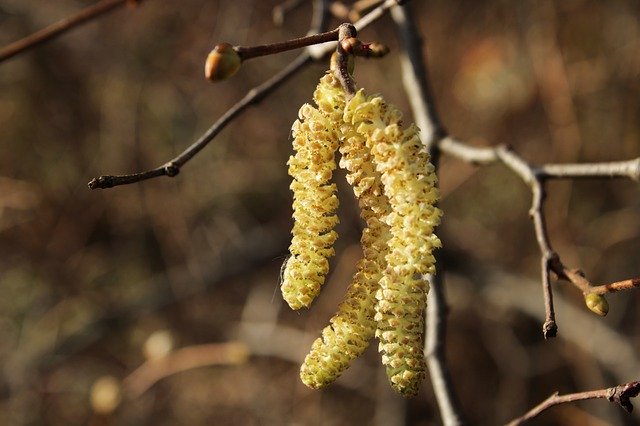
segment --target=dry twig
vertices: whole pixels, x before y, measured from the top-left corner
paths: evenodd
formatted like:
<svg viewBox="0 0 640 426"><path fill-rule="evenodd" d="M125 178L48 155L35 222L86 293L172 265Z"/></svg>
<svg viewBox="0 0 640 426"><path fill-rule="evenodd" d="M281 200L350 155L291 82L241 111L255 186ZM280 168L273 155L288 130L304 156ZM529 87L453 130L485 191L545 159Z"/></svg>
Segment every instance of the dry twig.
<svg viewBox="0 0 640 426"><path fill-rule="evenodd" d="M143 0L102 0L94 5L87 7L76 14L61 20L24 38L10 44L0 50L0 63L56 37L82 24L86 23L118 8L127 4L136 5Z"/></svg>
<svg viewBox="0 0 640 426"><path fill-rule="evenodd" d="M92 179L87 185L92 189L104 189L116 186L134 183L162 176L175 177L180 171L181 167L212 141L214 137L232 121L250 106L258 103L278 88L293 75L316 59L323 57L328 53L335 49L335 44L327 44L312 53L308 48L285 68L262 84L252 89L237 103L232 107L207 130L200 138L180 154L163 165L147 171L124 175L105 175ZM401 0L387 0L353 25L358 31L382 17L385 12L395 5L400 4Z"/></svg>
<svg viewBox="0 0 640 426"><path fill-rule="evenodd" d="M559 395L558 391L544 401L526 413L522 416L515 419L508 423L507 426L515 426L520 425L536 417L546 410L554 406L565 403L583 400L605 398L610 401L618 404L630 414L634 408L629 398L637 397L640 392L640 381L636 381L623 384L610 388L604 389L564 395Z"/></svg>

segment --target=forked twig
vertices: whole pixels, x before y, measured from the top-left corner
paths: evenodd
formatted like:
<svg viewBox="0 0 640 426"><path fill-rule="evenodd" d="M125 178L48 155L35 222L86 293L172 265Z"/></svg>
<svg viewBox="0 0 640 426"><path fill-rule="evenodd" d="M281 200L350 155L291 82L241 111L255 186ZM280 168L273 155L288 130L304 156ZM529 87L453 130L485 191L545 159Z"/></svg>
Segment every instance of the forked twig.
<svg viewBox="0 0 640 426"><path fill-rule="evenodd" d="M323 46L312 55L308 49L302 53L284 69L262 84L252 89L209 128L202 136L179 155L163 165L151 170L125 175L105 175L92 179L87 185L92 189L104 189L139 182L145 180L162 176L172 177L177 175L182 167L207 145L221 131L232 121L250 106L260 101L278 88L290 77L309 64L315 58L321 57L335 49L335 44L329 44ZM387 0L360 20L353 25L359 30L369 25L379 18L392 7L402 2L398 0Z"/></svg>

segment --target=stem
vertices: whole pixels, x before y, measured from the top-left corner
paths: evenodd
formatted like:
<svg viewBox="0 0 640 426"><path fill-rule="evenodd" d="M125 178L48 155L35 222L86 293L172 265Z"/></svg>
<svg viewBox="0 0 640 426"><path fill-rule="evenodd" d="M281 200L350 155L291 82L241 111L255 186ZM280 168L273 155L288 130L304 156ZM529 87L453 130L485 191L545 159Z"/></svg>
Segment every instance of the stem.
<svg viewBox="0 0 640 426"><path fill-rule="evenodd" d="M593 399L605 398L622 406L629 413L634 409L629 398L636 397L640 391L640 382L635 381L623 384L611 388L564 395L560 396L557 392L529 411L522 416L515 419L508 423L507 426L518 426L536 417L546 410L552 407L560 404L584 400Z"/></svg>
<svg viewBox="0 0 640 426"><path fill-rule="evenodd" d="M87 7L76 14L70 17L65 18L20 40L14 42L0 49L0 63L12 57L52 39L82 24L90 21L115 9L128 3L138 4L141 1L123 0L102 0L94 5Z"/></svg>
<svg viewBox="0 0 640 426"><path fill-rule="evenodd" d="M124 175L104 175L93 179L88 183L89 189L104 189L116 186L139 182L143 180L164 176L172 177L178 174L181 168L185 164L207 145L221 131L232 121L251 105L259 102L279 87L290 77L312 62L312 58L321 57L335 49L335 45L327 45L321 50L316 50L313 54L307 49L285 68L264 83L252 89L205 132L201 137L178 156L161 166L154 169L137 173ZM354 25L357 28L363 28L369 25L382 16L388 9L397 4L397 0L387 0ZM327 4L323 0L320 4Z"/></svg>
<svg viewBox="0 0 640 426"><path fill-rule="evenodd" d="M317 34L305 36L283 42L266 45L262 45L247 47L238 46L234 48L240 56L243 61L249 59L257 57L275 54L308 46L338 40L339 33L339 29Z"/></svg>

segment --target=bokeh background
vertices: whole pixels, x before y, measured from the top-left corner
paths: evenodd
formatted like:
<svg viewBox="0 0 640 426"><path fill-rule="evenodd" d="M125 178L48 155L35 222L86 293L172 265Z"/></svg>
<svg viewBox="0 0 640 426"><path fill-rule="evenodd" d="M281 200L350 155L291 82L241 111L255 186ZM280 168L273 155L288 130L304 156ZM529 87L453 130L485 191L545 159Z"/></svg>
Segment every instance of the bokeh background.
<svg viewBox="0 0 640 426"><path fill-rule="evenodd" d="M203 79L203 60L216 42L253 46L300 36L310 28L311 4L307 0L286 16L282 27L274 24L271 11L278 1L145 0L139 8L124 8L0 65L0 424L309 425L430 425L440 421L428 379L417 398L404 401L389 388L374 344L337 383L322 391L308 390L298 379L299 363L340 302L360 251L358 210L342 172L337 173L342 218L333 271L321 296L309 311L293 312L281 302L278 285L291 227L291 200L285 163L290 154L289 129L300 105L308 100L326 64L314 64L231 124L174 179L163 178L102 191L90 191L85 183L101 174L126 173L159 166L190 144L245 93L291 61L296 52L252 60L230 81L212 85ZM612 161L640 157L640 5L637 0L489 1L411 1L423 34L437 107L449 132L480 147L506 142L531 163ZM503 166L476 167L445 157L440 171L445 219L440 229L450 309L447 352L456 388L471 424L492 425L507 422L556 391L563 393L600 388L640 379L640 292L610 295L610 314L602 319L584 309L579 292L562 282L555 285L559 337L547 342L542 338L543 304L539 286L539 254L528 214L530 191ZM552 243L567 265L581 267L595 284L640 276L640 184L629 181L550 182L547 214ZM393 51L383 60L358 60L356 74L358 85L382 94L411 115L400 79L399 47L392 20L386 17L360 34L362 39L386 42ZM80 0L0 0L0 44L5 45L93 3ZM606 400L559 406L532 424L593 425L640 423ZM173 348L176 361L170 365L144 362Z"/></svg>

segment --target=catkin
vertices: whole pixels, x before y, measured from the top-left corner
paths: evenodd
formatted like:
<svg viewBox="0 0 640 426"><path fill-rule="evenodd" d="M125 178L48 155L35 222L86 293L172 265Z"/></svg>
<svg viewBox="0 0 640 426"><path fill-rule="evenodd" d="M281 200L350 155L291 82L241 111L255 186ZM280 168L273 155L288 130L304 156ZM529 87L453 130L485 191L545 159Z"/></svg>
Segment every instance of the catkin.
<svg viewBox="0 0 640 426"><path fill-rule="evenodd" d="M317 108L307 104L303 105L299 112L299 119L292 125L293 146L295 153L288 161L289 173L293 178L290 188L294 195L293 208L294 223L290 248L291 255L287 261L283 273L282 291L283 297L292 309L308 307L319 293L329 269L328 258L334 255L333 245L337 237L334 227L339 221L335 213L338 206L338 199L336 195L336 185L329 182L336 167L334 156L338 147L339 133L338 125L344 105L344 94L332 74L326 74L320 81L314 94L314 98Z"/></svg>
<svg viewBox="0 0 640 426"><path fill-rule="evenodd" d="M331 383L347 369L352 361L364 352L375 332L375 294L386 263L385 257L388 252L387 241L390 235L388 225L378 218L390 211L389 202L383 192L380 175L373 166L370 153L365 144L364 138L347 127L343 131L343 136L340 147L341 157L340 166L347 170L347 180L352 186L361 208L361 216L367 224L361 238L363 257L356 265L356 270L343 302L339 305L338 312L330 319L330 325L324 328L321 338L316 339L300 370L300 377L307 386L314 388L323 387Z"/></svg>
<svg viewBox="0 0 640 426"><path fill-rule="evenodd" d="M425 361L423 351L424 317L428 284L420 275L434 272L435 260L431 252L442 244L433 232L440 220L441 212L435 205L438 198L434 168L429 162L429 157L420 141L417 128L413 125L403 130L401 126L401 113L392 105L387 103L380 97L367 97L361 89L347 104L344 116L345 122L352 125L357 133L362 136L371 152L376 169L380 173L384 191L393 210L382 218L390 228L391 237L388 241L389 252L386 257L387 264L376 292L375 319L377 323L376 337L380 340L379 348L391 385L401 394L409 396L416 394L425 373Z"/></svg>

